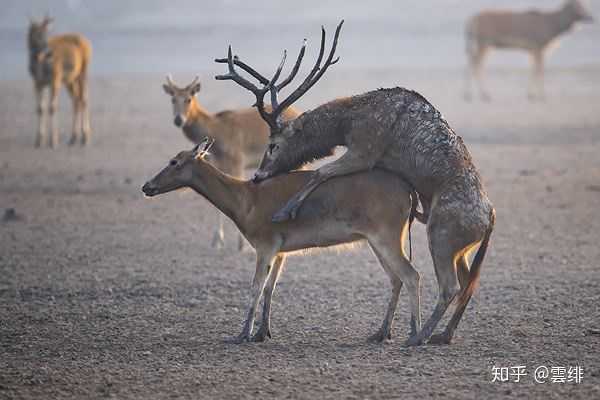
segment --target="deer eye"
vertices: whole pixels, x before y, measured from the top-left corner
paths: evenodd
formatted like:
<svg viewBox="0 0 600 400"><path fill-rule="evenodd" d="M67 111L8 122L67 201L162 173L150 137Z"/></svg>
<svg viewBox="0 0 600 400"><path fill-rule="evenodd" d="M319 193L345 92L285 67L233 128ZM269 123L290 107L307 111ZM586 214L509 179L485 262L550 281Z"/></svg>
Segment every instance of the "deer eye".
<svg viewBox="0 0 600 400"><path fill-rule="evenodd" d="M189 104L191 100L190 98L186 98L185 101L186 104Z"/></svg>
<svg viewBox="0 0 600 400"><path fill-rule="evenodd" d="M171 160L170 160L169 164L170 166L174 166L177 165L178 161L177 163L177 160L173 159Z"/></svg>
<svg viewBox="0 0 600 400"><path fill-rule="evenodd" d="M270 144L268 150L269 154L271 155L273 152L274 151L278 148L278 145L276 144Z"/></svg>

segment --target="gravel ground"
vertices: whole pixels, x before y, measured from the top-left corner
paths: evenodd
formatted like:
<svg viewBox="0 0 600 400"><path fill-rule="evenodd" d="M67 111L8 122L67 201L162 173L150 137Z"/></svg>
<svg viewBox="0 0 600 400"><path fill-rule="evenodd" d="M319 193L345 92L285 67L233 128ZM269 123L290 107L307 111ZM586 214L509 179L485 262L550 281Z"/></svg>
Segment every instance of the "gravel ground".
<svg viewBox="0 0 600 400"><path fill-rule="evenodd" d="M528 104L519 86L526 72L506 70L492 84L497 96L492 104L465 103L460 99L459 71L366 71L347 69L330 76L299 104L303 108L313 107L326 99L401 82L422 92L438 106L472 151L497 210L497 226L482 271L482 281L451 346L402 347L408 332L408 304L402 295L392 343L371 345L365 339L379 327L390 292L388 280L366 246L345 252L328 251L290 258L275 294L272 320L273 338L264 344L229 345L227 339L239 333L254 267L254 252L237 253L234 224L226 225L227 245L223 251L209 247L217 212L192 191L175 193L150 200L142 198L139 187L179 150L191 146L172 125L168 99L161 93L159 76L97 78L92 83L93 144L86 148L33 149L35 122L29 81L0 81L0 212L13 207L16 213L0 222L0 398L437 398L498 398L502 397L591 399L600 397L600 309L598 232L600 228L600 131L598 70L591 68L576 71L556 70L549 73L549 100L542 104ZM415 264L423 277L424 317L432 311L437 289L422 225L413 230ZM206 80L200 96L210 110L245 105L250 99L235 87ZM532 374L537 366L583 366L582 383L535 383ZM518 383L492 383L492 368L524 365L528 374ZM63 97L61 115L62 143L68 139L68 104Z"/></svg>

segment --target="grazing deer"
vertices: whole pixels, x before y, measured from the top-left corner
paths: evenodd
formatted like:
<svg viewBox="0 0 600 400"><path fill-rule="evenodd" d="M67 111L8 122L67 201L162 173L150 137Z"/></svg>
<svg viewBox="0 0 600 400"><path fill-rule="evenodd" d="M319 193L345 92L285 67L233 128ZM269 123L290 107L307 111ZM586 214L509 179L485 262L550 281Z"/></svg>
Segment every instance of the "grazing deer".
<svg viewBox="0 0 600 400"><path fill-rule="evenodd" d="M495 212L483 188L480 176L461 137L456 135L442 116L425 98L415 92L401 88L375 90L364 94L332 101L302 114L293 121L283 122L278 118L279 114L310 89L339 58L334 57L342 22L337 27L330 53L322 66L325 47L325 30L322 29L320 52L314 66L300 86L280 103L276 94L296 76L305 51L305 43L288 78L277 84L286 55L270 81L264 77L259 81L267 83L260 88L236 72L236 65L255 77L260 74L233 56L230 45L227 59L228 73L215 78L221 80L232 80L254 93L259 111L271 127L270 142L260 166L253 179L257 183L294 169L308 162L330 153L335 146L344 146L348 149L340 158L316 170L297 193L273 216L273 221L285 223L294 219L302 210L301 206L311 193L332 178L370 170L377 167L396 173L412 185L424 206L424 214L418 218L427 224L428 239L439 287L438 301L433 313L420 332L409 339L409 345L419 345L429 338L432 343L449 343L479 280L481 266L494 224ZM363 207L385 203L387 197L357 190L361 198L356 200ZM456 301L456 309L447 327L442 334L430 337L449 306ZM269 92L273 111L269 112L264 107L264 96ZM468 257L478 244L479 248L469 268Z"/></svg>
<svg viewBox="0 0 600 400"><path fill-rule="evenodd" d="M295 220L277 224L271 222L271 215L284 204L287 198L304 186L312 177L313 171L295 171L258 184L237 179L220 171L204 160L210 143L207 138L201 152L198 145L191 151L180 152L165 168L143 186L142 190L146 196L153 196L185 187L189 187L204 197L232 220L254 248L257 254L255 275L253 280L247 318L237 341L262 341L271 336L270 325L270 310L272 294L284 264L286 254L310 248L333 246L366 239L392 283L392 294L381 329L370 339L380 341L391 337L391 328L400 290L404 282L408 290L411 310L411 334L416 334L420 327L420 302L419 297L420 277L407 258L403 249L412 204L409 189L399 176L380 170L374 170L332 180L324 184L314 191ZM253 337L252 333L256 310L264 292L264 303L261 326ZM380 200L372 202L371 196Z"/></svg>
<svg viewBox="0 0 600 400"><path fill-rule="evenodd" d="M570 30L576 22L592 22L593 18L584 7L579 0L567 0L560 9L548 12L533 10L523 12L505 11L484 11L471 17L468 21L466 27L466 46L469 67L467 71L465 94L465 99L470 101L471 97L472 76L474 75L479 87L480 97L484 100L489 101L490 97L484 86L481 71L485 57L491 48L506 48L526 50L531 56L533 64L533 70L527 96L532 100L545 98L543 79L544 69L544 56L547 51L560 35Z"/></svg>
<svg viewBox="0 0 600 400"><path fill-rule="evenodd" d="M49 113L51 127L50 146L55 147L58 143L58 129L56 115L60 87L64 83L72 100L73 110L72 135L68 144L75 145L79 139L82 146L90 140L91 131L89 119L89 109L87 88L88 82L88 72L92 51L90 42L80 34L67 34L48 37L48 30L52 19L46 16L41 22L31 21L28 36L29 58L29 70L34 82L35 93L37 102L38 124L36 147L44 145L46 138L46 114ZM50 100L47 106L44 97L44 90L48 86L50 93Z"/></svg>
<svg viewBox="0 0 600 400"><path fill-rule="evenodd" d="M256 168L260 162L264 148L268 142L269 128L260 117L256 110L251 108L231 111L223 111L213 115L204 109L200 104L196 96L202 87L197 76L189 85L182 87L177 86L169 74L163 87L164 91L171 97L174 120L174 124L182 129L185 136L195 144L201 143L207 136L217 140L212 148L211 157L219 169L231 175L239 178L243 177L245 168ZM218 227L214 234L212 243L213 247L222 247L224 243L223 216L219 215ZM289 109L282 115L286 121L295 118L299 113L293 109ZM245 243L241 233L238 238L238 250L242 250Z"/></svg>

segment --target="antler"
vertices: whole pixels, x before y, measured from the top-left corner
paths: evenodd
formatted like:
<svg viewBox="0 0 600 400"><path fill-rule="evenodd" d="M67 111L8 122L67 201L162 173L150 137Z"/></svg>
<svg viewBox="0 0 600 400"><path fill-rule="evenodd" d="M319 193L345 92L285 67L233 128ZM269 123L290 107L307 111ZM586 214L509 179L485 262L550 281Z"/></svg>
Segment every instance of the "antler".
<svg viewBox="0 0 600 400"><path fill-rule="evenodd" d="M324 54L326 33L324 27L322 27L321 41L319 55L312 70L299 87L279 104L276 94L293 81L298 72L303 58L305 54L307 41L305 39L289 76L279 84L275 84L279 78L288 53L285 51L281 62L272 78L269 80L232 54L231 46L228 47L228 58L215 59L215 63L228 63L228 74L215 76L216 80L231 80L255 94L257 100L255 104L261 116L271 128L271 133L278 131L280 127L279 119L284 110L296 101L314 85L323 75L329 66L339 62L339 57L334 59L338 39L344 19L338 25L335 32L333 44L325 63L321 65ZM260 88L238 74L235 70L236 65L260 82L264 86ZM264 96L270 91L272 112L266 112L264 104Z"/></svg>
<svg viewBox="0 0 600 400"><path fill-rule="evenodd" d="M172 78L171 74L168 74L166 77L167 84L172 87L176 87L176 85Z"/></svg>

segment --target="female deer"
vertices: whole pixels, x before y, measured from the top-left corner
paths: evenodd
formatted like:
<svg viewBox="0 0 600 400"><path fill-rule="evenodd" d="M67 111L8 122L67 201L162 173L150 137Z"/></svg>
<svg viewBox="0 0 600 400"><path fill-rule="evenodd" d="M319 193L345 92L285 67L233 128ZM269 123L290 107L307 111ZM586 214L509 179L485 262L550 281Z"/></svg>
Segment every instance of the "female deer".
<svg viewBox="0 0 600 400"><path fill-rule="evenodd" d="M188 85L180 87L174 82L169 74L162 88L171 98L174 122L176 126L181 128L185 136L195 144L201 143L207 136L216 140L211 152L211 158L219 169L235 177L242 178L247 167L255 168L259 165L264 148L268 142L269 128L255 109L247 108L236 110L228 110L213 114L209 113L200 103L197 97L201 87L198 76ZM218 226L213 236L212 245L216 247L224 247L223 216L219 214ZM282 116L284 120L290 120L300 115L295 109L291 108L284 112ZM241 234L238 239L238 250L243 250L244 240Z"/></svg>
<svg viewBox="0 0 600 400"><path fill-rule="evenodd" d="M88 70L91 59L91 44L86 38L79 34L68 34L55 36L48 38L48 28L53 19L46 17L40 22L32 21L29 28L28 40L29 54L29 70L34 82L39 121L36 142L36 147L44 145L46 138L45 113L50 113L51 131L49 145L54 148L58 143L58 129L56 115L60 86L64 83L73 102L73 113L72 134L69 145L76 144L81 133L80 143L83 145L89 142L91 131L89 119L89 111L87 87ZM50 91L50 100L47 111L44 99L44 90L47 86Z"/></svg>
<svg viewBox="0 0 600 400"><path fill-rule="evenodd" d="M270 336L270 312L271 298L287 253L310 248L332 246L366 239L392 283L392 294L382 327L371 339L381 341L391 337L391 328L401 286L405 284L409 292L411 312L411 335L416 334L420 327L419 275L407 258L403 249L412 204L409 190L400 177L380 170L376 170L332 180L319 187L309 198L295 220L276 224L271 222L271 215L294 193L310 180L313 171L298 171L276 177L257 185L249 181L240 181L220 171L204 160L210 143L206 142L202 151L198 152L198 145L191 151L182 151L157 175L145 184L142 189L145 195L152 196L187 187L202 195L234 222L256 251L257 255L256 267L246 321L237 341L262 341ZM255 313L263 292L265 297L262 323L257 333L252 337ZM370 202L371 195L382 200L378 202Z"/></svg>

